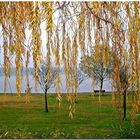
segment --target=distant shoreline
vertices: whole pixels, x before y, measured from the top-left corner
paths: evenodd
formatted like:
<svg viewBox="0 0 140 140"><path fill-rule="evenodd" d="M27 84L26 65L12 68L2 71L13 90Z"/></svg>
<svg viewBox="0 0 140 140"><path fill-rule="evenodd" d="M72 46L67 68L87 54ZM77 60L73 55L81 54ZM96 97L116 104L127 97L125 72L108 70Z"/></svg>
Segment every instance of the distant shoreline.
<svg viewBox="0 0 140 140"><path fill-rule="evenodd" d="M92 92L78 92L78 94L84 94L88 95L89 94L90 95L94 93ZM107 95L112 93L112 91L107 92L109 91L102 93L103 95ZM31 93L31 95L36 95L34 94L39 95L44 95L44 93ZM16 93L5 93L8 95L16 95ZM50 92L47 94L55 95L53 94L58 94L53 92L51 94ZM64 93L60 93L63 95L68 94L66 92L62 92ZM26 93L21 93L21 95L26 95ZM94 95L99 95L99 93L95 93ZM0 93L0 95L4 95L4 93ZM74 93L69 93L72 94Z"/></svg>

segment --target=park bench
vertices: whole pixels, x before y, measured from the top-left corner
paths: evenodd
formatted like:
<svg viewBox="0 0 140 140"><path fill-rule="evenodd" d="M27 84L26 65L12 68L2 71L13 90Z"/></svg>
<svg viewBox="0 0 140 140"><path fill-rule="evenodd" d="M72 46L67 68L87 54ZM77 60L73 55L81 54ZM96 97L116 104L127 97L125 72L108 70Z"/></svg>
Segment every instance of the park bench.
<svg viewBox="0 0 140 140"><path fill-rule="evenodd" d="M95 93L104 92L106 91L104 90L94 90Z"/></svg>
<svg viewBox="0 0 140 140"><path fill-rule="evenodd" d="M94 90L94 93L103 93L104 95L105 91L106 90Z"/></svg>

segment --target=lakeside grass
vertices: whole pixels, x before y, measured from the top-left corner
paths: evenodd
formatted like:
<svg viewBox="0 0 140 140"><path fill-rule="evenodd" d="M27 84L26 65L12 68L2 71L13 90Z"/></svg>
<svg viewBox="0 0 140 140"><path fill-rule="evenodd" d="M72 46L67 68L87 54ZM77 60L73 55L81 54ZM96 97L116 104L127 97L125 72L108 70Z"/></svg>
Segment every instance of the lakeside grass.
<svg viewBox="0 0 140 140"><path fill-rule="evenodd" d="M26 99L25 96L17 97L9 94L5 96L0 94L0 138L140 138L140 118L137 117L137 119L134 125L131 124L131 120L130 116L131 110L130 103L131 105L131 97L128 96L127 101L127 119L123 121L122 127L120 130L120 118L119 107L113 108L111 95L102 96L100 105L98 96L94 96L94 97L89 94L78 94L78 101L76 104L76 111L73 119L68 118L68 111L69 104L66 100L64 94L60 107L59 107L54 94L49 94L48 99L49 112L46 114L44 107L44 94L35 94L31 96L30 103L26 103Z"/></svg>

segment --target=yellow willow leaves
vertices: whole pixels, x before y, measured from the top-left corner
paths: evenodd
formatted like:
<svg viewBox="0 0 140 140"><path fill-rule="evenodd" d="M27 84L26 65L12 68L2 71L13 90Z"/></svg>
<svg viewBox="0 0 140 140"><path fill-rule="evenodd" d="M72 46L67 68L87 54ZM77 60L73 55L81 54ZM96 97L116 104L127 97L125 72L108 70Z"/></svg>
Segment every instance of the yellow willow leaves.
<svg viewBox="0 0 140 140"><path fill-rule="evenodd" d="M11 44L9 47L10 53L13 55L15 51L15 49L14 45Z"/></svg>
<svg viewBox="0 0 140 140"><path fill-rule="evenodd" d="M138 78L138 101L137 99L138 112L140 112L140 78ZM139 71L139 76L140 74L140 69Z"/></svg>
<svg viewBox="0 0 140 140"><path fill-rule="evenodd" d="M83 56L85 53L85 9L82 7L81 6L83 14L82 13L79 17L79 33L78 31L79 39L79 44L81 48L82 54Z"/></svg>
<svg viewBox="0 0 140 140"><path fill-rule="evenodd" d="M20 70L23 64L22 65L21 54L21 47L22 47L20 43L17 43L16 46L16 55L15 59L16 69L16 89L17 91L16 92L18 96L20 96L21 90L21 82L22 78L20 72Z"/></svg>
<svg viewBox="0 0 140 140"><path fill-rule="evenodd" d="M70 99L70 94L71 80L70 67L71 67L70 64L71 55L70 57L71 51L71 42L69 36L66 41L66 53L65 51L66 55L64 64L64 68L66 76L66 89L67 93L68 101L70 100L69 97Z"/></svg>
<svg viewBox="0 0 140 140"><path fill-rule="evenodd" d="M112 23L114 23L114 28L112 25L111 30L111 37L110 37L113 44L112 45L112 50L113 66L113 71L111 75L111 79L112 79L114 85L116 85L118 93L119 93L119 102L120 100L120 96L122 91L121 86L120 77L120 73L119 73L121 66L121 62L122 60L120 56L122 55L120 49L122 47L119 43L119 41L121 41L119 37L119 33L120 35L118 28L119 25L118 24L119 18L115 16L112 18L111 19ZM117 12L118 8L115 8L115 12ZM108 31L109 27L107 30L107 36L108 36ZM112 16L114 13L113 11ZM108 40L108 37L107 38L106 36L107 40ZM114 6L117 4L113 5ZM109 41L108 42L109 44Z"/></svg>
<svg viewBox="0 0 140 140"><path fill-rule="evenodd" d="M30 100L30 93L31 95L30 86L29 79L28 68L30 55L30 53L27 49L26 58L26 65L25 63L26 67L26 102L29 102Z"/></svg>
<svg viewBox="0 0 140 140"><path fill-rule="evenodd" d="M138 73L139 67L139 47L136 46L138 46L138 42L137 42L139 34L138 31L139 31L139 27L137 22L138 20L139 11L138 10L138 3L136 2L137 3L133 3L134 7L134 18L132 15L128 14L127 15L129 18L130 19L128 24L129 28L128 37L129 37L130 48L129 52L130 51L130 77L129 82L132 86L133 89L133 87L135 82L139 81L138 80L137 76L139 72ZM130 28L133 28L133 30L131 29ZM131 21L136 21L134 22ZM128 9L127 10L128 12Z"/></svg>
<svg viewBox="0 0 140 140"><path fill-rule="evenodd" d="M108 23L105 24L106 28L106 36L104 41L106 42L104 43L103 44L103 61L106 67L109 63L109 29L107 28L109 28L107 24ZM108 20L107 16L106 15L106 20ZM105 43L105 47L104 45Z"/></svg>
<svg viewBox="0 0 140 140"><path fill-rule="evenodd" d="M48 80L49 78L50 80L51 74L51 57L50 59L51 55L50 49L51 43L50 44L51 40L51 32L49 31L46 32L48 33L47 36L48 36L47 41L47 48L46 46L47 50L46 62L46 66L48 70L48 72L46 76L46 81L45 79L46 83L45 83L47 86L48 82L47 84Z"/></svg>
<svg viewBox="0 0 140 140"><path fill-rule="evenodd" d="M138 77L138 96L137 105L139 110L137 111L140 112L140 77ZM140 38L139 38L137 43L140 48ZM137 71L139 71L138 75L140 75L140 61L139 64L139 70ZM138 36L140 36L140 30L138 33ZM140 25L140 24L139 23L139 25Z"/></svg>
<svg viewBox="0 0 140 140"><path fill-rule="evenodd" d="M6 94L7 88L7 77L10 76L10 65L9 61L10 63L9 59L9 55L8 50L9 52L8 48L9 50L8 41L8 34L6 29L6 25L8 20L8 13L6 8L5 5L6 6L3 2L2 6L4 6L3 9L2 8L1 13L2 11L1 16L4 16L3 11L5 14L5 21L1 21L3 22L1 23L3 28L3 35L4 43L3 41L4 56L4 67L3 65L4 69L3 67L4 77L4 94Z"/></svg>
<svg viewBox="0 0 140 140"><path fill-rule="evenodd" d="M35 84L35 88L37 88L37 82L39 77L38 74L38 66L40 63L42 59L40 48L42 43L41 40L41 28L40 30L41 17L39 7L38 1L37 3L36 1L35 5L32 5L31 10L32 10L31 13L32 13L31 16L31 20L32 36L32 41L34 42L33 47L33 54L34 70Z"/></svg>
<svg viewBox="0 0 140 140"><path fill-rule="evenodd" d="M56 45L55 48L56 46L55 55L56 57L55 62L56 66L60 66L60 57L59 50L60 52L59 39L58 32L56 32L56 39L57 37L56 41Z"/></svg>
<svg viewBox="0 0 140 140"><path fill-rule="evenodd" d="M101 3L99 2L92 2L92 8L95 12L99 12L98 11L101 7Z"/></svg>
<svg viewBox="0 0 140 140"><path fill-rule="evenodd" d="M72 48L72 54L71 63L72 61L71 70L71 79L72 83L71 84L72 94L70 96L70 100L69 113L69 117L72 118L73 116L74 111L75 113L75 103L77 99L78 93L77 95L78 83L77 66L77 62L78 50L77 38L77 35L75 35Z"/></svg>
<svg viewBox="0 0 140 140"><path fill-rule="evenodd" d="M130 9L128 1L127 3L126 1L125 6L126 12L128 17L130 17Z"/></svg>
<svg viewBox="0 0 140 140"><path fill-rule="evenodd" d="M59 39L58 32L56 32L56 37L57 41L55 45L56 45L55 48L56 46L55 59L55 63L57 67L58 71L57 76L55 81L56 85L57 100L58 100L60 106L61 98L62 100L61 93L61 82L60 67L60 52Z"/></svg>
<svg viewBox="0 0 140 140"><path fill-rule="evenodd" d="M33 1L32 3L31 1L28 5L27 10L28 8L29 14L28 12L29 16L28 14L30 22L29 28L30 26L30 29L33 29L34 28L35 18L34 5Z"/></svg>
<svg viewBox="0 0 140 140"><path fill-rule="evenodd" d="M1 20L4 16L5 18L4 22L2 19L1 24L3 28L3 39L4 43L3 41L4 56L4 70L3 68L4 74L4 78L5 76L4 81L4 92L6 95L7 83L7 77L10 77L10 65L11 67L10 60L10 49L9 44L8 42L10 37L8 36L8 32L9 26L7 27L8 22L9 22L8 20L9 14L7 6L10 4L8 3L2 3L0 6L2 6L2 8L0 12L1 12L1 17L2 15Z"/></svg>
<svg viewBox="0 0 140 140"><path fill-rule="evenodd" d="M51 37L49 31L48 33L48 37L47 48L46 46L47 50L47 58L46 56L47 60L46 60L49 67L51 64L50 55L51 57L50 46L51 43L50 42L51 38L49 37Z"/></svg>
<svg viewBox="0 0 140 140"><path fill-rule="evenodd" d="M129 82L132 86L134 84L137 79L137 70L134 68L136 67L135 62L131 60L130 63L130 77ZM131 52L131 51L130 50L130 52Z"/></svg>
<svg viewBox="0 0 140 140"><path fill-rule="evenodd" d="M113 66L114 64L114 69L111 75L111 78L114 82L116 84L117 90L119 93L120 95L122 90L121 88L120 75L119 70L120 72L120 64L121 66L119 59L116 54L116 52L113 52L113 59L114 63Z"/></svg>
<svg viewBox="0 0 140 140"><path fill-rule="evenodd" d="M69 107L69 115L67 115L71 118L73 118L73 114L75 111L75 102L77 98L78 81L77 68L77 59L78 51L77 36L75 36L74 39L73 44L71 49L71 41L69 37L67 38L66 43L65 55L64 64L64 68L66 76L66 84L67 98L70 104Z"/></svg>
<svg viewBox="0 0 140 140"><path fill-rule="evenodd" d="M135 23L134 27L135 25L134 30L134 44L135 42L134 46L135 44L134 51L135 57L135 61L136 65L135 63L136 67L136 75L140 74L139 73L138 71L139 69L139 47L136 47L136 44L138 46L139 45L138 42L139 34L139 30L140 26L138 24L138 22L137 22L140 15L139 16L139 11L138 4L140 3L136 2L134 4L133 2L134 8L135 19ZM137 80L138 82L138 79Z"/></svg>
<svg viewBox="0 0 140 140"><path fill-rule="evenodd" d="M22 11L26 11L25 8L26 4L22 2L18 2L19 10L18 9L19 18L18 16L20 24L24 25L24 24L26 21L26 17L25 12ZM21 32L24 33L24 31ZM24 30L23 27L22 29Z"/></svg>
<svg viewBox="0 0 140 140"><path fill-rule="evenodd" d="M101 49L100 44L100 36L99 32L100 24L100 19L96 18L95 20L96 24L95 23L96 28L94 29L95 33L95 57L97 61L98 61L100 57L100 52L101 54L100 49Z"/></svg>
<svg viewBox="0 0 140 140"><path fill-rule="evenodd" d="M133 100L132 104L131 117L132 119L131 120L133 124L136 119L136 113L138 113L139 109L138 107L137 100L136 96L133 96L132 102Z"/></svg>
<svg viewBox="0 0 140 140"><path fill-rule="evenodd" d="M46 47L47 51L46 60L46 67L48 71L46 76L45 79L46 83L45 81L45 86L46 86L50 83L48 83L50 78L51 78L52 75L51 74L52 65L51 64L51 49L52 45L51 38L51 31L47 31L47 42Z"/></svg>
<svg viewBox="0 0 140 140"><path fill-rule="evenodd" d="M47 31L48 31L52 30L54 26L52 18L53 12L53 3L51 2L47 2L45 3L46 7L45 6L46 10L46 13L47 17L46 15L47 27Z"/></svg>
<svg viewBox="0 0 140 140"><path fill-rule="evenodd" d="M116 101L115 88L114 89L115 85L115 80L114 82L113 77L111 77L112 85L112 101L114 109L116 106Z"/></svg>
<svg viewBox="0 0 140 140"><path fill-rule="evenodd" d="M99 60L100 56L100 44L96 44L95 47L95 57L97 61Z"/></svg>
<svg viewBox="0 0 140 140"><path fill-rule="evenodd" d="M69 97L71 97L70 101L69 112L69 116L68 114L69 118L73 119L74 115L73 117L73 113L75 112L75 100L73 100L72 96Z"/></svg>
<svg viewBox="0 0 140 140"><path fill-rule="evenodd" d="M65 24L63 24L62 35L62 59L65 63L65 44L66 46L65 41Z"/></svg>
<svg viewBox="0 0 140 140"><path fill-rule="evenodd" d="M140 15L139 14L139 9L140 7L139 2L133 2L134 8L134 10L135 18L138 19ZM137 22L137 21L136 20L136 22Z"/></svg>
<svg viewBox="0 0 140 140"><path fill-rule="evenodd" d="M8 55L8 45L6 41L5 40L3 45L4 51L4 70L3 68L5 78L4 81L4 92L6 95L7 81L7 77L10 76L10 63Z"/></svg>
<svg viewBox="0 0 140 140"><path fill-rule="evenodd" d="M109 47L107 43L106 45L102 45L103 51L102 49L103 53L103 59L102 57L104 65L107 66L108 66L109 62Z"/></svg>
<svg viewBox="0 0 140 140"><path fill-rule="evenodd" d="M89 44L88 42L89 48L90 53L92 49L92 39L91 35L92 37L91 31L92 29L90 25L91 25L92 20L91 19L91 15L87 15L86 18L87 16L87 32L88 36L87 34L88 38L88 40Z"/></svg>
<svg viewBox="0 0 140 140"><path fill-rule="evenodd" d="M25 38L25 29L24 28L25 24L25 20L22 18L26 15L22 14L25 13L23 11L23 7L22 3L17 2L19 3L16 4L17 8L15 11L15 12L17 19L16 19L14 27L16 31L17 40L15 41L19 42L23 42Z"/></svg>
<svg viewBox="0 0 140 140"><path fill-rule="evenodd" d="M15 55L16 72L16 90L17 90L16 92L18 96L20 96L21 90L21 82L22 80L21 71L20 71L23 66L23 62L21 56L21 55L25 53L24 50L24 46L22 44L25 37L25 31L23 27L24 23L23 23L21 18L20 17L20 16L22 13L20 6L20 3L18 3L16 4L17 8L15 10L15 14L17 18L16 19L14 22L14 28L16 32L15 35L16 40L15 43L15 53L16 57Z"/></svg>
<svg viewBox="0 0 140 140"><path fill-rule="evenodd" d="M77 61L78 49L77 38L77 34L74 38L73 47L73 51L72 49L73 54L72 59L73 57L73 61L71 62L73 62L73 66L74 66L76 70L77 66Z"/></svg>

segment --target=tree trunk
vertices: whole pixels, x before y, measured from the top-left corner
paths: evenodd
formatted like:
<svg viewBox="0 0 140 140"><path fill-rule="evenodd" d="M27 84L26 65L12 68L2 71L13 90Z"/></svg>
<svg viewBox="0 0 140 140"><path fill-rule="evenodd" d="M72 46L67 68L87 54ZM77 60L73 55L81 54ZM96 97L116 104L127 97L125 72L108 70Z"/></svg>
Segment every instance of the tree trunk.
<svg viewBox="0 0 140 140"><path fill-rule="evenodd" d="M47 88L46 86L45 93L45 111L48 112L48 107L47 94Z"/></svg>
<svg viewBox="0 0 140 140"><path fill-rule="evenodd" d="M103 78L101 79L100 88L100 93L102 91L103 83Z"/></svg>
<svg viewBox="0 0 140 140"><path fill-rule="evenodd" d="M126 90L124 90L123 98L124 96L123 101L123 106L124 112L123 119L127 118L126 117Z"/></svg>

